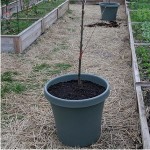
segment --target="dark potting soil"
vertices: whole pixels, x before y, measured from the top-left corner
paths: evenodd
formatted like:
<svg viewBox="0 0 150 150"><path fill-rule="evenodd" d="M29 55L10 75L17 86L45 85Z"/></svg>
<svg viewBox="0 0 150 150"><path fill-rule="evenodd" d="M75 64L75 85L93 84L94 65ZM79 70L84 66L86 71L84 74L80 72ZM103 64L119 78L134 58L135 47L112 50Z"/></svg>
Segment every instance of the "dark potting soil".
<svg viewBox="0 0 150 150"><path fill-rule="evenodd" d="M99 22L91 24L85 25L87 27L92 27L99 26L112 27L119 27L119 24L115 21L111 21L107 23L103 22Z"/></svg>
<svg viewBox="0 0 150 150"><path fill-rule="evenodd" d="M105 87L99 85L91 82L89 81L82 81L82 84L80 85L78 85L78 81L76 80L70 80L72 81L63 82L53 85L48 88L48 92L52 95L63 99L72 100L78 100L90 98L94 97L99 95L105 91Z"/></svg>

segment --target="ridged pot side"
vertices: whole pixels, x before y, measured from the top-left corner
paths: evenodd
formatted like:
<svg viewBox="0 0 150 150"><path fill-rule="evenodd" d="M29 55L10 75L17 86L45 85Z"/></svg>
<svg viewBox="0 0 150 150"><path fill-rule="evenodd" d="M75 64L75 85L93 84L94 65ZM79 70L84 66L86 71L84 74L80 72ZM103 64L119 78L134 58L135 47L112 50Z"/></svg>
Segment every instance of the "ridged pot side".
<svg viewBox="0 0 150 150"><path fill-rule="evenodd" d="M106 89L103 93L95 97L87 99L79 100L67 100L56 97L48 93L47 89L52 85L56 84L60 82L64 82L72 80L77 80L77 74L71 74L69 75L64 75L49 81L48 82L45 86L44 91L45 96L51 104L56 124L57 132L59 138L65 145L74 146L79 146L81 147L89 145L97 141L101 134L101 122L104 103L105 100L108 96L110 91L108 82L104 79L100 77L94 75L86 74L82 74L81 77L82 80L87 80L105 87Z"/></svg>

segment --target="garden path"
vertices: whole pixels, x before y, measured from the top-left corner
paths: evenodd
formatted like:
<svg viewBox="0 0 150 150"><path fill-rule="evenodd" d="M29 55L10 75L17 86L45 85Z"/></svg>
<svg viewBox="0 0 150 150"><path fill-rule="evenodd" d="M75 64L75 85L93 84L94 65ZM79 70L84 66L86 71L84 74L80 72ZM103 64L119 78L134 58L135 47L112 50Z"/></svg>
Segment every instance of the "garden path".
<svg viewBox="0 0 150 150"><path fill-rule="evenodd" d="M15 76L15 80L25 85L28 88L20 94L11 93L6 95L2 99L2 148L7 148L12 149L16 148L20 149L41 148L41 149L45 148L49 149L56 148L71 148L63 145L57 138L53 115L49 104L43 95L43 87L47 80L64 73L76 73L78 69L78 61L80 37L80 27L81 5L71 4L70 9L65 16L61 18L22 54L11 54L1 53L2 63L2 73L9 71L17 71L19 74ZM89 43L87 48L83 54L82 72L94 74L105 77L109 81L111 88L111 93L105 104L103 116L102 133L101 138L94 144L86 148L107 148L105 149L128 148L139 148L141 144L139 122L136 99L133 85L131 61L131 52L129 42L129 37L127 23L127 19L124 5L120 5L118 13L117 20L120 26L116 28L100 26L92 27L85 27L84 32L84 47L94 29L93 35ZM98 5L85 5L85 25L100 22L100 9ZM63 66L69 66L66 68Z"/></svg>

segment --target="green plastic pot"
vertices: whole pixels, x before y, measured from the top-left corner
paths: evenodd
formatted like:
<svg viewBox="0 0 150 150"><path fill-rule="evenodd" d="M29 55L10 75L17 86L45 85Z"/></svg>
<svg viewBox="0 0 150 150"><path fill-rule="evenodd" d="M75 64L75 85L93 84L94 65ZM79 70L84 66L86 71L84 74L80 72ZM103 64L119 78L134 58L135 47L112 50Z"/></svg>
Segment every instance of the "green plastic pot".
<svg viewBox="0 0 150 150"><path fill-rule="evenodd" d="M102 17L101 19L107 21L115 21L116 20L117 12L118 8L120 4L119 3L109 2L111 3L104 2L100 2L102 3L99 3L101 9L101 13Z"/></svg>
<svg viewBox="0 0 150 150"><path fill-rule="evenodd" d="M59 98L52 95L47 91L48 88L53 85L62 82L64 82L72 80L77 80L78 77L77 74L70 74L62 76L61 76L51 80L45 85L44 89L44 93L46 98L50 103L51 104L55 120L57 132L58 137L63 144L70 146L77 146L81 147L90 145L97 141L99 138L101 134L101 122L104 103L105 100L108 96L110 92L108 82L104 79L100 77L94 75L86 74L81 74L81 79L84 80L90 81L94 83L96 83L105 87L106 89L103 93L95 97L87 99L79 100L68 100Z"/></svg>

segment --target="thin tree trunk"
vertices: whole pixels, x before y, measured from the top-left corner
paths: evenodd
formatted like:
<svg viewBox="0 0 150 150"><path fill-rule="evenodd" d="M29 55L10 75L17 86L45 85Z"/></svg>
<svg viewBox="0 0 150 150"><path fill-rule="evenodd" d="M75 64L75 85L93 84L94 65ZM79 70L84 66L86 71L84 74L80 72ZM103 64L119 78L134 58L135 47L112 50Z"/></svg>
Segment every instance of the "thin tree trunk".
<svg viewBox="0 0 150 150"><path fill-rule="evenodd" d="M79 61L78 72L78 85L82 84L81 83L81 65L83 50L82 51L83 46L83 32L84 28L83 28L84 14L84 8L85 0L82 0L82 12L81 25L81 34L80 47Z"/></svg>

